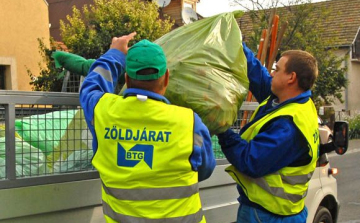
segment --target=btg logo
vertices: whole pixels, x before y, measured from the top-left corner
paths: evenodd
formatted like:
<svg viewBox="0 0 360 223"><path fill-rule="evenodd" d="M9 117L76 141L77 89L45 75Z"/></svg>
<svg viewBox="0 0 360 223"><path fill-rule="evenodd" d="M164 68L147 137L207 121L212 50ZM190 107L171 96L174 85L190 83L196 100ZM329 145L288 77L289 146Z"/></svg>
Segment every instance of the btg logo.
<svg viewBox="0 0 360 223"><path fill-rule="evenodd" d="M136 145L129 150L127 151L122 147L120 143L118 143L117 164L119 166L129 167L133 167L137 165L142 159L152 170L153 154L153 145Z"/></svg>

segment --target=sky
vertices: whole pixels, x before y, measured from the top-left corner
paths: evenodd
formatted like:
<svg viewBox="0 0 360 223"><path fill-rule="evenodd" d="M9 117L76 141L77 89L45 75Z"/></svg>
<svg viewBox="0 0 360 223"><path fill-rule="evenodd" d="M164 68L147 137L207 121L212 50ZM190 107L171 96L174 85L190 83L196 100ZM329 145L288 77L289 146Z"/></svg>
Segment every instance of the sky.
<svg viewBox="0 0 360 223"><path fill-rule="evenodd" d="M245 10L238 5L236 6L232 6L231 2L233 1L229 0L200 0L200 1L196 6L196 12L205 17L211 16L217 14L224 12L227 12L237 10ZM275 1L273 0L257 0L260 2L264 2L262 3L266 5L264 6L271 5L271 1ZM289 0L278 0L284 4L288 5ZM249 5L250 0L239 0L242 2ZM326 0L312 0L312 2L317 2L324 1Z"/></svg>

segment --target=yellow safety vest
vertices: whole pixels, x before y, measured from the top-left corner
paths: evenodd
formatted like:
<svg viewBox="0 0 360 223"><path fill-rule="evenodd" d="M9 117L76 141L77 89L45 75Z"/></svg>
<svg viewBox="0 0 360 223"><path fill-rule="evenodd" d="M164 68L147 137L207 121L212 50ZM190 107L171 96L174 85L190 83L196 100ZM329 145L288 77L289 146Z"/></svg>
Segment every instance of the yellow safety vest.
<svg viewBox="0 0 360 223"><path fill-rule="evenodd" d="M309 154L312 158L311 162L305 166L289 167L285 167L278 171L259 178L252 178L241 173L233 165L229 166L226 170L241 187L249 199L251 201L258 204L274 214L283 215L291 215L296 214L303 210L305 204L304 202L308 187L308 184L316 167L316 162L318 158L319 139L319 135L316 108L310 98L306 103L302 104L296 103L290 103L266 115L251 125L240 137L249 142L256 136L264 125L273 119L282 116L290 116L297 127L302 133L308 142ZM261 106L264 106L267 102L268 98L256 110L251 118L253 119Z"/></svg>
<svg viewBox="0 0 360 223"><path fill-rule="evenodd" d="M102 194L104 214L107 222L138 223L175 222L202 223L206 222L202 211L198 185L198 173L192 169L189 159L193 151L193 144L201 146L202 142L193 132L194 126L194 114L192 110L151 99L139 99L135 96L124 97L111 94L104 94L95 107L94 116L94 125L98 142L98 147L92 163L99 172L102 183Z"/></svg>

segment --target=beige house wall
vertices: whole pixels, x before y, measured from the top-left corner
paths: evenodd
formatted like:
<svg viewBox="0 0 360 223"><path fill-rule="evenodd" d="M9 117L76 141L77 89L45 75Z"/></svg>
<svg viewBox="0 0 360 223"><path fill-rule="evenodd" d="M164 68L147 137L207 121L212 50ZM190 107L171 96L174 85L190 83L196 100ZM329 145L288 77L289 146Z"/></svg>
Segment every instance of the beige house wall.
<svg viewBox="0 0 360 223"><path fill-rule="evenodd" d="M347 88L343 93L343 97L344 103L341 103L337 101L334 105L335 111L340 111L344 110L346 111L350 111L350 114L359 113L360 111L360 80L359 82L360 74L360 61L350 59L350 47L348 48L344 48L337 50L335 54L339 57L345 57L348 59L344 62L343 66L348 68L347 69L346 76L349 81L348 87Z"/></svg>
<svg viewBox="0 0 360 223"><path fill-rule="evenodd" d="M1 32L0 39L0 65L6 65L5 77L6 89L9 90L22 90L26 91L31 90L30 79L27 73L27 67L34 75L38 75L40 70L38 63L43 61L39 51L37 38L43 38L46 45L49 46L49 40L50 36L49 31L48 3L44 0L0 0L0 28Z"/></svg>
<svg viewBox="0 0 360 223"><path fill-rule="evenodd" d="M349 59L348 64L348 78L349 82L348 93L348 110L358 113L360 112L360 61L356 61Z"/></svg>

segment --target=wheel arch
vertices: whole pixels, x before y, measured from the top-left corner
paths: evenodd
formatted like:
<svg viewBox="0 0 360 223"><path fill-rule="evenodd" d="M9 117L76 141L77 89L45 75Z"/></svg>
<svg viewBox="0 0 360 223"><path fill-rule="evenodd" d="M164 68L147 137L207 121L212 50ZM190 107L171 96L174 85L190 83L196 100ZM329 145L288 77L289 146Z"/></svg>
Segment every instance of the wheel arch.
<svg viewBox="0 0 360 223"><path fill-rule="evenodd" d="M327 208L330 212L332 216L333 222L336 223L337 221L339 210L339 206L337 201L334 196L329 194L330 195L325 196L321 202L320 202L319 206L322 206Z"/></svg>

